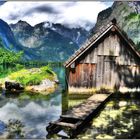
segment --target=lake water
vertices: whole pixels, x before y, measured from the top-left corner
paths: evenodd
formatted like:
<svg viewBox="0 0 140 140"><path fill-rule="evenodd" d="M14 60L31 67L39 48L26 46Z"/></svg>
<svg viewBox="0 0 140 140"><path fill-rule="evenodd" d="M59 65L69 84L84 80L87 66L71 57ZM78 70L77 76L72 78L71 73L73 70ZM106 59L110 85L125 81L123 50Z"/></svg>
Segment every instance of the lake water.
<svg viewBox="0 0 140 140"><path fill-rule="evenodd" d="M15 98L11 97L6 97L2 95L0 98L0 120L7 124L9 119L16 119L21 121L25 126L24 130L25 132L25 137L28 138L44 138L46 134L46 132L45 128L49 122L57 119L61 113L62 109L61 108L61 95L58 91L53 94L46 97L41 96L32 97L27 95L29 94L25 93L21 93L18 97Z"/></svg>
<svg viewBox="0 0 140 140"><path fill-rule="evenodd" d="M69 106L73 106L82 102L84 99L75 100L73 99L68 103L68 98L67 94L62 92L65 86L65 73L63 67L58 67L60 68L55 68L54 70L58 75L58 76L60 83L55 92L45 96L40 94L35 94L26 92L18 93L20 94L14 93L6 93L3 91L1 91L0 98L0 132L1 136L0 138L5 137L5 132L8 136L7 131L11 133L10 138L46 138L46 134L47 134L46 130L46 126L48 125L50 121L53 121L58 119L62 113L62 111L66 111L68 109L68 105L69 103ZM19 124L25 125L22 127L13 129L13 131L11 128L7 129L6 128L4 129L5 124L9 124L9 119L10 120L12 120L10 122L16 122L17 120L21 122ZM18 131L18 129L20 129L20 133L16 131ZM15 127L14 124L13 126L9 126L11 127Z"/></svg>
<svg viewBox="0 0 140 140"><path fill-rule="evenodd" d="M18 94L12 94L1 91L0 98L0 138L7 136L10 131L11 135L10 134L9 138L46 138L47 133L46 131L46 127L49 123L51 121L57 120L61 114L69 108L82 102L89 96L81 98L69 97L69 99L65 92L62 92L65 86L65 80L64 69L60 67L54 69L58 76L60 84L54 93L50 94L46 96L39 94L33 94L25 92ZM140 121L140 117L138 116L140 103L139 99L124 100L124 99L119 100L113 99L108 103L103 111L92 121L90 125L84 129L82 133L77 136L77 138L84 138L88 139L95 138L127 138L138 137L138 133L134 130L138 127L140 127L140 125L136 125ZM131 133L129 132L133 132L133 136L127 135ZM5 124L8 124L9 127L5 128ZM115 123L119 121L121 123ZM15 128L15 123L17 124ZM131 115L134 114L136 115Z"/></svg>
<svg viewBox="0 0 140 140"><path fill-rule="evenodd" d="M97 117L94 118L88 126L87 128L86 126L82 133L78 135L77 138L84 139L136 139L140 138L140 130L139 132L140 124L140 97L138 94L137 98L133 97L129 98L114 98L109 101L106 105L104 109L99 113Z"/></svg>

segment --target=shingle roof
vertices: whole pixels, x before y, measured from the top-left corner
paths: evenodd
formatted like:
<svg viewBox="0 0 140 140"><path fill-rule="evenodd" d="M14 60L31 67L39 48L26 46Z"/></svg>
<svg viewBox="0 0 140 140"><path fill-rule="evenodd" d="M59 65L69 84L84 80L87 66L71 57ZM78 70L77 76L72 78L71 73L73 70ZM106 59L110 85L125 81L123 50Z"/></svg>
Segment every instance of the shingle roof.
<svg viewBox="0 0 140 140"><path fill-rule="evenodd" d="M106 25L101 27L98 32L93 35L93 36L86 40L86 42L72 55L64 64L65 67L68 67L70 65L78 58L86 51L98 40L111 29L114 27L123 37L131 47L140 58L140 54L136 51L135 46L135 45L131 39L129 39L126 33L120 29L118 25L116 25L116 19L112 19L114 20L110 20L112 21L106 24Z"/></svg>

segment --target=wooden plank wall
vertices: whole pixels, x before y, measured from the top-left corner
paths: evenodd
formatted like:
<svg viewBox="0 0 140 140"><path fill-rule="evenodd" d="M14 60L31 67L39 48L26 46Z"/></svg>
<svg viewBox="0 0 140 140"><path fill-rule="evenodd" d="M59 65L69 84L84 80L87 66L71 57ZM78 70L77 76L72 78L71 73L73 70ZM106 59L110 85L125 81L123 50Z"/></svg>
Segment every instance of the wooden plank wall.
<svg viewBox="0 0 140 140"><path fill-rule="evenodd" d="M70 86L79 87L92 87L94 85L95 87L95 81L94 83L95 79L94 81L95 76L96 66L95 64L78 64L75 69L71 69L69 73L69 82Z"/></svg>
<svg viewBox="0 0 140 140"><path fill-rule="evenodd" d="M138 64L138 63L140 64L137 60L138 58L136 57L134 52L129 48L128 44L124 42L124 41L119 35L115 34L110 34L106 36L107 37L103 39L98 43L100 44L97 44L93 45L91 50L81 59L79 63L97 63L97 59L99 55L106 56L115 56L116 58L116 63L118 63L120 65L127 65Z"/></svg>
<svg viewBox="0 0 140 140"><path fill-rule="evenodd" d="M79 87L97 87L106 86L112 88L116 86L127 86L136 85L140 86L140 60L133 51L123 39L117 33L115 34L110 32L109 34L108 34L97 43L93 45L89 51L88 51L77 60L76 68L74 69L68 68L70 69L69 76L69 84L70 86Z"/></svg>
<svg viewBox="0 0 140 140"><path fill-rule="evenodd" d="M140 66L127 66L123 65L125 66L117 66L117 73L118 81L120 82L116 83L119 85L117 86L124 87L135 88L140 87Z"/></svg>

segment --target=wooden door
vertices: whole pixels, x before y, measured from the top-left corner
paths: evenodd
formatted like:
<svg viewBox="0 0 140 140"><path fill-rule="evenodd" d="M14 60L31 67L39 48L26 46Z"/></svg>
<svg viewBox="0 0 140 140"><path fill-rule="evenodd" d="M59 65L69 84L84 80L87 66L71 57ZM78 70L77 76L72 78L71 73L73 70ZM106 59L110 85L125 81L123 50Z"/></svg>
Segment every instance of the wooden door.
<svg viewBox="0 0 140 140"><path fill-rule="evenodd" d="M82 72L81 77L82 77L81 81L82 83L82 87L89 87L87 88L92 87L96 86L95 85L94 86L95 82L94 78L95 80L94 76L95 78L95 73L96 65L95 64L91 64L87 63L88 64L82 64Z"/></svg>
<svg viewBox="0 0 140 140"><path fill-rule="evenodd" d="M115 57L111 56L98 56L97 64L96 79L96 87L99 88L103 86L111 88L114 86L115 76L114 78L115 74L114 76L115 61Z"/></svg>
<svg viewBox="0 0 140 140"><path fill-rule="evenodd" d="M80 63L80 65L79 63L73 71L71 70L70 69L69 78L69 84L70 86L79 87L95 87L95 74L96 66L95 64L85 63Z"/></svg>

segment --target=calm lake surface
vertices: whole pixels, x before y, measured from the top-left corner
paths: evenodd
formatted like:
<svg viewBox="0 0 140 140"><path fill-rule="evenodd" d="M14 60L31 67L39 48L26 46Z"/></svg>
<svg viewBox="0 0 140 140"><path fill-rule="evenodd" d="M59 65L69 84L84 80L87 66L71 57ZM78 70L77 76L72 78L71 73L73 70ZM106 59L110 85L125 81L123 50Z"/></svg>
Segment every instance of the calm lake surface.
<svg viewBox="0 0 140 140"><path fill-rule="evenodd" d="M18 120L25 126L21 129L24 136L23 138L46 138L46 127L49 123L51 121L57 120L62 113L62 109L64 111L68 109L68 100L66 93L62 93L63 88L64 90L65 84L65 80L64 69L61 67L53 69L58 75L58 76L60 83L55 92L45 96L40 94L35 95L30 93L25 92L17 94L18 93L6 93L3 91L1 91L0 98L0 136L3 137L3 133L4 133L8 130L4 129L4 124L8 124L11 119L14 123L14 120ZM69 105L72 106L76 104L80 103L85 99L77 99L76 101L72 99L72 101ZM20 134L16 134L13 136L10 137L12 138L20 138L21 136ZM9 130L12 131L13 133L13 130Z"/></svg>
<svg viewBox="0 0 140 140"><path fill-rule="evenodd" d="M65 86L64 71L65 70L61 67L53 69L58 75L59 80L60 84L54 93L46 96L39 94L36 95L25 92L18 94L12 94L1 91L0 98L0 138L4 137L9 130L13 134L10 138L46 138L47 133L46 131L46 127L49 123L51 121L57 120L61 114L69 108L80 103L84 101L88 96L82 98L68 97L66 93L62 92ZM129 138L136 137L137 139L139 133L133 131L139 126L136 126L137 122L140 122L140 118L138 114L140 110L140 100L132 99L126 100L122 99L120 100L112 99L106 106L104 110L92 121L90 125L88 125L82 133L77 136L77 138L85 138L89 139L94 138ZM10 128L6 129L4 124L9 124L12 126L9 120L13 121L15 123L18 119L22 125L18 128L19 131ZM129 135L131 131L133 135ZM121 123L115 123L119 121ZM136 115L131 115L134 114Z"/></svg>

